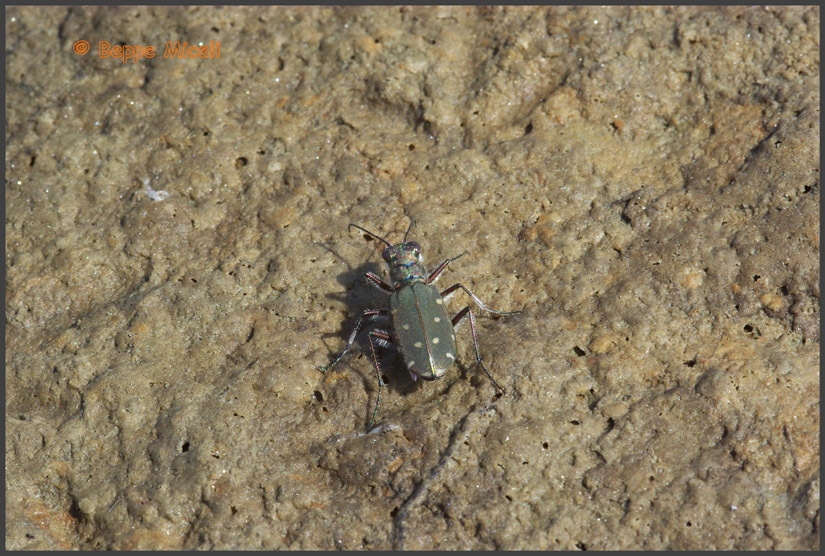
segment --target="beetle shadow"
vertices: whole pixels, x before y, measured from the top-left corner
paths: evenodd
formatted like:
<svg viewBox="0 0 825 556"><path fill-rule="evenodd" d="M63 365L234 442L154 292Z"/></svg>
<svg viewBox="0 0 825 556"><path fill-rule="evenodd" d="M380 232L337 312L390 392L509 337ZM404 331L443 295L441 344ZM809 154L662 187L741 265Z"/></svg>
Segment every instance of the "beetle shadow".
<svg viewBox="0 0 825 556"><path fill-rule="evenodd" d="M389 302L389 295L371 284L363 275L368 271L388 281L385 264L374 261L366 262L357 266L352 266L332 248L322 243L317 244L331 253L345 264L346 270L337 275L336 279L344 289L343 293L331 292L326 294L325 298L345 303L345 315L338 332L320 335L329 350L329 361L333 360L343 348L343 343L337 347L338 342L327 342L328 339L337 338L346 342L363 311L373 309L387 309ZM336 366L346 365L364 379L371 382L373 390L378 388L367 331L374 329L384 330L393 336L391 321L387 320L375 323L368 322L362 326L350 351ZM407 395L417 390L422 380L414 381L404 367L400 354L393 343L388 347L382 347L376 344L376 352L384 386L401 395Z"/></svg>

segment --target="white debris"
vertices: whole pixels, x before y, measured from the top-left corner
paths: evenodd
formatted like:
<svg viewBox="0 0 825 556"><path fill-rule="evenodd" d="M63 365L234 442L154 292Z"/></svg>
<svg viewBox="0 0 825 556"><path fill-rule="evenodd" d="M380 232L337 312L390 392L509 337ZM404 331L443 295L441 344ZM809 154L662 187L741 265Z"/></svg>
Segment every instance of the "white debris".
<svg viewBox="0 0 825 556"><path fill-rule="evenodd" d="M151 199L155 201L163 201L169 197L169 193L164 190L153 190L150 184L149 178L144 178L143 181L145 194Z"/></svg>

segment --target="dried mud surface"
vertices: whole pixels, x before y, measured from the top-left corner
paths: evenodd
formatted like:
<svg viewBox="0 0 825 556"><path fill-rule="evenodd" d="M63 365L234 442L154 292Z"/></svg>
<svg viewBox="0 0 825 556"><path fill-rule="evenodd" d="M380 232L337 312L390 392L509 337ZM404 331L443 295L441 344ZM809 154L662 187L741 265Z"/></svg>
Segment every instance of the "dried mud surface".
<svg viewBox="0 0 825 556"><path fill-rule="evenodd" d="M333 549L815 549L819 547L819 10L815 8L254 8L37 8L6 10L6 547L12 549ZM378 243L346 228L351 221L397 241L412 218L428 264L470 250L447 269L439 284L463 283L493 308L524 312L498 320L476 311L480 349L491 372L508 392L501 396L474 363L469 327L460 328L458 363L441 381L414 384L392 351L380 356L386 381L375 430L363 433L376 402L377 384L365 344L326 375L317 370L342 348L360 310L385 307L385 296L364 282L363 271L384 272ZM166 41L221 42L220 58L177 61L161 55ZM157 57L134 62L96 56L99 41L158 48ZM453 313L472 301L460 292L449 303ZM72 51L79 38L93 45L86 56Z"/></svg>

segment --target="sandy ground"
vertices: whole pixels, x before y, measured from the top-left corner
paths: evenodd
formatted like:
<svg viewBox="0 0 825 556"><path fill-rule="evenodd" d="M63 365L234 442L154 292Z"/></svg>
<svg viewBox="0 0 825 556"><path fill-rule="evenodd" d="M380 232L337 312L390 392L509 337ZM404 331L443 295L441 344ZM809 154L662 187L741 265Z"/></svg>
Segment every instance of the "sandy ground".
<svg viewBox="0 0 825 556"><path fill-rule="evenodd" d="M37 7L6 10L6 547L13 549L291 548L296 549L812 549L820 547L819 373L819 10L815 8L552 8L138 9ZM480 350L504 395L475 366L469 325L458 329L458 362L441 381L414 384L392 350L380 354L385 381L375 429L364 434L376 402L377 381L365 343L326 375L318 371L341 349L361 310L386 307L386 295L365 283L364 270L385 274L379 243L346 226L353 222L397 242L412 219L428 265L469 250L445 272L438 285L464 284L493 308L524 312L504 319L476 312ZM166 42L221 45L216 57L183 60L163 56ZM156 49L154 58L100 57L102 43ZM448 302L453 314L472 301L460 292Z"/></svg>

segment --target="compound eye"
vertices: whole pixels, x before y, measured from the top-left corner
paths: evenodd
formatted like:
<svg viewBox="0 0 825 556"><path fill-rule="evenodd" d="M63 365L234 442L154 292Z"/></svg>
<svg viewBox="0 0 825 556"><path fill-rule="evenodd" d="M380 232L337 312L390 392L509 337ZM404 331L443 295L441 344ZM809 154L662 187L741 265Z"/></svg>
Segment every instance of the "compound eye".
<svg viewBox="0 0 825 556"><path fill-rule="evenodd" d="M420 253L420 245L415 242L409 242L410 247L411 246L415 253Z"/></svg>
<svg viewBox="0 0 825 556"><path fill-rule="evenodd" d="M389 261L391 257L390 251L390 247L387 247L383 249L382 253L382 257L385 261Z"/></svg>

